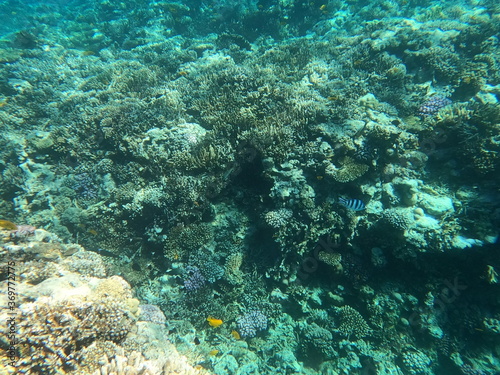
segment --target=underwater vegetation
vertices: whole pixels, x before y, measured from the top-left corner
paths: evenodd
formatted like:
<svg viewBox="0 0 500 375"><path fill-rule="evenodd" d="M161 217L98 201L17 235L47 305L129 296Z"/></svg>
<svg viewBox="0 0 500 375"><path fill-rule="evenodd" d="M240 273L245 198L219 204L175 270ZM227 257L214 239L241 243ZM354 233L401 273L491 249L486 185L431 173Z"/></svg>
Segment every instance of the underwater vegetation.
<svg viewBox="0 0 500 375"><path fill-rule="evenodd" d="M142 0L134 2L109 1L32 3L11 1L0 4L0 14L11 15L0 28L0 273L4 282L15 274L15 321L0 328L0 373L41 374L329 374L494 375L500 373L499 231L500 227L500 80L499 7L493 0L473 3L423 1L327 2L171 2ZM18 343L5 339L11 333Z"/></svg>

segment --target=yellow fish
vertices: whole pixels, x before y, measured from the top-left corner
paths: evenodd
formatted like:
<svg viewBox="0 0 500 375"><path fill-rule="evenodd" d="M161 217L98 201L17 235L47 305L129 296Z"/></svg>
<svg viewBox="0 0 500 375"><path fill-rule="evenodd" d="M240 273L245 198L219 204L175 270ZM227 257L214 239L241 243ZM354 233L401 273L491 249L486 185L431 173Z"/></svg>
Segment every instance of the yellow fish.
<svg viewBox="0 0 500 375"><path fill-rule="evenodd" d="M210 326L215 327L217 327L223 324L223 321L221 319L217 319L210 316L207 319L208 322Z"/></svg>
<svg viewBox="0 0 500 375"><path fill-rule="evenodd" d="M239 340L241 337L239 333L235 330L233 330L232 329L231 334L236 340Z"/></svg>
<svg viewBox="0 0 500 375"><path fill-rule="evenodd" d="M17 229L17 225L7 220L0 220L0 228L1 228L9 230L15 230Z"/></svg>
<svg viewBox="0 0 500 375"><path fill-rule="evenodd" d="M211 356L216 356L219 352L219 350L215 349L214 349L210 351L209 354Z"/></svg>

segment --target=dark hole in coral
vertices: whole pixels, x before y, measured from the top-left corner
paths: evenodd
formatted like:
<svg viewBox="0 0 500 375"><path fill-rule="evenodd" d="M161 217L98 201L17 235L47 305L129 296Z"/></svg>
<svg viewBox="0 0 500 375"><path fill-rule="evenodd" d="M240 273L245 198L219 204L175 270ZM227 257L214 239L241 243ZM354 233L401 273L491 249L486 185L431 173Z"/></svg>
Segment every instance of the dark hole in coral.
<svg viewBox="0 0 500 375"><path fill-rule="evenodd" d="M246 158L239 166L237 173L234 173L233 180L233 184L235 188L242 188L246 190L251 190L254 194L261 195L268 195L271 188L272 184L264 178L262 161L260 156L250 158Z"/></svg>
<svg viewBox="0 0 500 375"><path fill-rule="evenodd" d="M474 78L465 77L457 88L452 96L453 100L463 101L467 101L478 93L481 89L481 84L480 80Z"/></svg>
<svg viewBox="0 0 500 375"><path fill-rule="evenodd" d="M252 250L248 257L254 265L264 273L271 267L275 265L281 258L281 254L279 246L274 237L275 232L270 228L264 227L260 227L248 236L248 245Z"/></svg>
<svg viewBox="0 0 500 375"><path fill-rule="evenodd" d="M213 206L209 205L203 212L201 218L203 222L210 222L214 220L215 220L216 214L215 210Z"/></svg>
<svg viewBox="0 0 500 375"><path fill-rule="evenodd" d="M134 262L132 266L132 269L136 271L141 271L141 265L135 262Z"/></svg>
<svg viewBox="0 0 500 375"><path fill-rule="evenodd" d="M6 96L12 96L17 94L17 91L6 81L0 81L0 94L2 94Z"/></svg>
<svg viewBox="0 0 500 375"><path fill-rule="evenodd" d="M22 30L17 33L14 38L14 46L19 48L32 49L37 47L38 43L38 41L35 35L30 32L26 30Z"/></svg>

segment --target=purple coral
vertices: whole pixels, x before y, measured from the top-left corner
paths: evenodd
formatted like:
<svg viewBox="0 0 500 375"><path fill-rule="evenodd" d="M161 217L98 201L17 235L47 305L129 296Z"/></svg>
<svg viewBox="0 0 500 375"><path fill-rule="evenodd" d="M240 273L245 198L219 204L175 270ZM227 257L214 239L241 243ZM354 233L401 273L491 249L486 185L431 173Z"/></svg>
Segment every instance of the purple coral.
<svg viewBox="0 0 500 375"><path fill-rule="evenodd" d="M255 310L245 313L244 315L237 317L238 330L241 336L250 338L255 337L258 331L267 329L267 318L261 311Z"/></svg>
<svg viewBox="0 0 500 375"><path fill-rule="evenodd" d="M35 234L36 227L29 225L17 225L17 229L14 230L10 232L10 237L15 240L25 240L29 237Z"/></svg>
<svg viewBox="0 0 500 375"><path fill-rule="evenodd" d="M186 268L186 272L188 276L186 280L184 282L184 287L187 291L192 292L197 290L204 286L206 281L205 277L202 274L199 268L194 266L187 266Z"/></svg>
<svg viewBox="0 0 500 375"><path fill-rule="evenodd" d="M418 112L420 116L425 116L423 117L431 116L435 114L442 108L453 103L450 99L440 96L432 96L425 101L419 108Z"/></svg>
<svg viewBox="0 0 500 375"><path fill-rule="evenodd" d="M98 188L91 174L84 172L74 176L74 182L72 187L76 192L80 198L87 200L92 200L98 198Z"/></svg>
<svg viewBox="0 0 500 375"><path fill-rule="evenodd" d="M166 317L159 307L155 305L145 304L139 306L140 310L140 314L139 319L143 321L150 322L161 325L166 323Z"/></svg>

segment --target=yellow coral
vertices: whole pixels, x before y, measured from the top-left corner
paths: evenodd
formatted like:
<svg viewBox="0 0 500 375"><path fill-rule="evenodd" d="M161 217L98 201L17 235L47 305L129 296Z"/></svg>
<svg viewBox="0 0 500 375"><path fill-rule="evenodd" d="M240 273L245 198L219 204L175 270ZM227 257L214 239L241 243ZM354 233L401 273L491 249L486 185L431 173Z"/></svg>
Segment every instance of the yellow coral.
<svg viewBox="0 0 500 375"><path fill-rule="evenodd" d="M17 225L7 220L0 220L0 228L1 228L9 230L15 230L17 229Z"/></svg>

